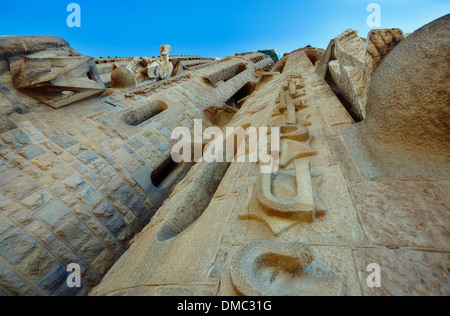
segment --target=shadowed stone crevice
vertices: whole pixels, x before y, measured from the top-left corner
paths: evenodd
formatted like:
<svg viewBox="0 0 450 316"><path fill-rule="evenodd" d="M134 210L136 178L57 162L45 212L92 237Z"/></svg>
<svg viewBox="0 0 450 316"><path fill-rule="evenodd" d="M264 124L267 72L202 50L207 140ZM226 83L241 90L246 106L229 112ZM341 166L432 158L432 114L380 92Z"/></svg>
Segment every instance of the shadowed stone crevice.
<svg viewBox="0 0 450 316"><path fill-rule="evenodd" d="M195 179L189 183L178 193L180 201L176 206L158 233L158 241L166 241L175 237L191 226L203 213L209 205L220 183L228 168L229 163L202 163L196 165L193 172L195 172Z"/></svg>

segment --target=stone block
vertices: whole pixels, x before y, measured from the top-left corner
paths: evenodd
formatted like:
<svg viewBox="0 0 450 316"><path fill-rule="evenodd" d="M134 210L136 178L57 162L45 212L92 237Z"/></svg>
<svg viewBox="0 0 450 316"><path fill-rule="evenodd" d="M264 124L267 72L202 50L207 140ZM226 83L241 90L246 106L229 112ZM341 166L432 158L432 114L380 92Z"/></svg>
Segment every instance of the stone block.
<svg viewBox="0 0 450 316"><path fill-rule="evenodd" d="M448 223L450 223L449 201L450 184L446 182L385 180L376 182L369 181L354 183L350 185L356 207L361 217L361 221L371 244L393 247L420 247L450 251L448 240Z"/></svg>
<svg viewBox="0 0 450 316"><path fill-rule="evenodd" d="M127 144L135 150L138 150L144 146L144 144L136 137L132 137L134 138L129 139L127 143Z"/></svg>
<svg viewBox="0 0 450 316"><path fill-rule="evenodd" d="M172 134L172 133L167 127L163 127L161 130L161 131L166 137L170 139Z"/></svg>
<svg viewBox="0 0 450 316"><path fill-rule="evenodd" d="M128 207L138 218L141 221L145 224L147 224L152 216L153 215L147 207L140 199L136 198L135 198L127 205Z"/></svg>
<svg viewBox="0 0 450 316"><path fill-rule="evenodd" d="M0 137L3 141L11 146L15 149L20 149L26 146L31 145L31 140L28 135L21 130L19 129L15 129L6 132L0 135Z"/></svg>
<svg viewBox="0 0 450 316"><path fill-rule="evenodd" d="M89 170L85 165L84 165L80 162L78 161L74 161L72 165L78 172L84 175L85 174L90 171Z"/></svg>
<svg viewBox="0 0 450 316"><path fill-rule="evenodd" d="M36 251L17 267L17 269L21 274L25 276L32 281L35 282L44 276L44 274L48 272L57 262L56 258L53 256L46 250L42 248L40 248Z"/></svg>
<svg viewBox="0 0 450 316"><path fill-rule="evenodd" d="M34 221L34 220L28 211L21 209L17 210L11 209L9 211L8 209L8 214L11 220L12 220L19 225L24 226L28 225Z"/></svg>
<svg viewBox="0 0 450 316"><path fill-rule="evenodd" d="M102 157L109 165L114 166L116 164L115 160L103 150L101 151L99 151L98 154L101 158Z"/></svg>
<svg viewBox="0 0 450 316"><path fill-rule="evenodd" d="M0 134L17 128L17 125L9 119L10 118L2 113L0 113Z"/></svg>
<svg viewBox="0 0 450 316"><path fill-rule="evenodd" d="M11 165L7 162L1 159L0 160L0 173L5 171L13 167L11 166L13 165Z"/></svg>
<svg viewBox="0 0 450 316"><path fill-rule="evenodd" d="M127 226L127 223L119 213L116 213L105 225L113 234L117 236L121 231L123 229Z"/></svg>
<svg viewBox="0 0 450 316"><path fill-rule="evenodd" d="M80 247L84 245L87 240L92 237L92 234L84 224L74 217L71 217L59 227L55 230L55 234L64 241L78 251Z"/></svg>
<svg viewBox="0 0 450 316"><path fill-rule="evenodd" d="M51 139L54 143L58 144L61 148L66 149L71 147L74 146L79 143L77 140L70 136L65 134L66 135L62 135L54 137Z"/></svg>
<svg viewBox="0 0 450 316"><path fill-rule="evenodd" d="M22 174L19 170L15 169L11 169L3 173L0 178L0 189L7 193L9 193L17 199L21 200L32 194L38 190L39 186L33 179L26 175Z"/></svg>
<svg viewBox="0 0 450 316"><path fill-rule="evenodd" d="M68 190L72 192L76 192L83 188L86 183L86 181L83 177L78 174L74 174L74 175L70 177L63 181L63 183Z"/></svg>
<svg viewBox="0 0 450 316"><path fill-rule="evenodd" d="M74 251L61 241L59 239L55 239L49 246L49 249L51 249L53 254L55 254L61 261L64 265L68 265L71 263L77 263L81 262L81 259Z"/></svg>
<svg viewBox="0 0 450 316"><path fill-rule="evenodd" d="M105 247L105 246L100 239L94 236L91 238L82 245L79 252L81 256L85 259L87 263L91 264L97 257L102 251Z"/></svg>
<svg viewBox="0 0 450 316"><path fill-rule="evenodd" d="M93 209L99 204L102 199L103 198L101 194L91 186L87 186L87 187L75 195L75 196L81 203L84 206L88 209Z"/></svg>
<svg viewBox="0 0 450 316"><path fill-rule="evenodd" d="M49 151L55 154L56 155L61 155L65 152L59 146L54 143L50 141L45 141L39 144L44 147Z"/></svg>
<svg viewBox="0 0 450 316"><path fill-rule="evenodd" d="M122 186L116 191L117 198L118 197L124 204L128 204L132 200L135 195L133 190L127 185L126 184Z"/></svg>
<svg viewBox="0 0 450 316"><path fill-rule="evenodd" d="M344 162L351 161L351 158L341 137L335 137L331 138L328 138L325 140L330 154L330 159L332 163Z"/></svg>
<svg viewBox="0 0 450 316"><path fill-rule="evenodd" d="M63 204L58 201L55 201L37 212L36 211L36 216L47 224L51 229L55 229L65 221L70 216L70 212Z"/></svg>
<svg viewBox="0 0 450 316"><path fill-rule="evenodd" d="M51 194L49 193L45 190L41 190L29 196L21 201L22 205L28 209L33 210L35 210L49 203L52 198Z"/></svg>
<svg viewBox="0 0 450 316"><path fill-rule="evenodd" d="M0 214L0 235L2 235L8 231L13 229L15 226L15 224L9 220L9 219L5 217Z"/></svg>
<svg viewBox="0 0 450 316"><path fill-rule="evenodd" d="M75 205L70 208L70 211L78 218L83 222L85 222L91 219L92 217L92 215L88 212L82 206L77 203Z"/></svg>
<svg viewBox="0 0 450 316"><path fill-rule="evenodd" d="M101 204L93 211L93 215L101 222L105 224L117 213L113 206L108 202L106 201Z"/></svg>
<svg viewBox="0 0 450 316"><path fill-rule="evenodd" d="M67 152L73 156L77 156L89 150L86 146L78 144L79 145L76 145L67 149Z"/></svg>
<svg viewBox="0 0 450 316"><path fill-rule="evenodd" d="M15 120L18 126L28 135L32 142L33 143L39 143L43 141L45 141L46 137L45 136L32 122L25 119L19 120L18 121L16 117ZM20 115L14 113L11 115Z"/></svg>
<svg viewBox="0 0 450 316"><path fill-rule="evenodd" d="M24 295L32 290L32 286L21 277L0 263L0 284L6 287L6 289L10 291L12 295Z"/></svg>
<svg viewBox="0 0 450 316"><path fill-rule="evenodd" d="M75 173L75 170L68 164L62 161L56 156L52 153L38 157L33 162L37 167L44 171L47 171L54 179L59 180L63 180Z"/></svg>
<svg viewBox="0 0 450 316"><path fill-rule="evenodd" d="M104 182L108 182L112 180L117 174L115 170L110 166L106 166L106 167L98 171L97 172L98 177Z"/></svg>
<svg viewBox="0 0 450 316"><path fill-rule="evenodd" d="M97 160L98 159L99 159L97 155L93 152L89 150L88 150L76 157L80 160L80 161L87 165L88 165Z"/></svg>
<svg viewBox="0 0 450 316"><path fill-rule="evenodd" d="M56 239L52 232L45 227L40 222L35 220L28 224L25 228L32 236L38 240L41 240L44 244L48 246L49 245Z"/></svg>
<svg viewBox="0 0 450 316"><path fill-rule="evenodd" d="M103 183L94 173L90 171L83 176L92 184L94 188L98 189Z"/></svg>
<svg viewBox="0 0 450 316"><path fill-rule="evenodd" d="M19 264L34 251L37 249L38 245L33 239L26 234L26 232L19 228L14 229L5 233L0 236L0 252L4 258L8 260L11 264L15 265Z"/></svg>
<svg viewBox="0 0 450 316"><path fill-rule="evenodd" d="M122 230L122 231L117 237L118 240L123 243L126 244L132 239L135 234L134 230L130 227L126 227L126 228Z"/></svg>
<svg viewBox="0 0 450 316"><path fill-rule="evenodd" d="M63 186L59 184L55 184L48 188L48 189L51 193L51 194L60 199L62 199L66 196L70 194L70 192L63 187Z"/></svg>
<svg viewBox="0 0 450 316"><path fill-rule="evenodd" d="M37 283L36 285L45 290L48 294L52 294L58 290L62 285L66 283L69 272L68 273L65 267L60 264L56 264L58 265L53 266L50 271L45 274Z"/></svg>
<svg viewBox="0 0 450 316"><path fill-rule="evenodd" d="M354 257L357 267L363 293L363 295L370 296L450 296L450 278L448 274L448 264L450 257L448 253L441 253L400 249L374 248L359 248L353 250ZM376 263L380 265L381 271L381 288L369 288L367 285L367 279L371 273L367 271L368 264Z"/></svg>
<svg viewBox="0 0 450 316"><path fill-rule="evenodd" d="M116 259L116 257L113 253L108 250L104 250L97 258L92 265L92 267L98 274L103 275L104 275L113 264Z"/></svg>
<svg viewBox="0 0 450 316"><path fill-rule="evenodd" d="M41 156L47 153L47 152L45 149L38 145L33 145L27 146L20 151L19 154L25 158L30 160Z"/></svg>
<svg viewBox="0 0 450 316"><path fill-rule="evenodd" d="M159 150L163 153L165 153L169 150L168 148L165 144L162 143L157 146L158 150Z"/></svg>

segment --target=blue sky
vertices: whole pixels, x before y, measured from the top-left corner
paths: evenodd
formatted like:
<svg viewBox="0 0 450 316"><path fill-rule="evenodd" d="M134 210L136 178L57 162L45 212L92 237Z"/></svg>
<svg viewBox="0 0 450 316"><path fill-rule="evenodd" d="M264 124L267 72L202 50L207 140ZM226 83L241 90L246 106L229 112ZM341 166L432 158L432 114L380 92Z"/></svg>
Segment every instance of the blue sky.
<svg viewBox="0 0 450 316"><path fill-rule="evenodd" d="M103 56L149 56L158 55L160 44L172 44L172 54L194 55L223 57L237 53L269 48L277 48L282 54L309 45L325 48L330 40L349 27L358 30L364 38L369 30L366 21L369 14L366 9L369 4L375 2L381 5L381 28L399 27L406 32L412 32L425 24L450 12L450 0L444 0L245 0L199 0L185 1L123 0L119 1L89 0L1 0L0 9L0 35L23 35L60 36L67 40L75 49L84 54L96 57ZM70 13L65 9L73 1L81 6L81 28L69 28L65 22Z"/></svg>

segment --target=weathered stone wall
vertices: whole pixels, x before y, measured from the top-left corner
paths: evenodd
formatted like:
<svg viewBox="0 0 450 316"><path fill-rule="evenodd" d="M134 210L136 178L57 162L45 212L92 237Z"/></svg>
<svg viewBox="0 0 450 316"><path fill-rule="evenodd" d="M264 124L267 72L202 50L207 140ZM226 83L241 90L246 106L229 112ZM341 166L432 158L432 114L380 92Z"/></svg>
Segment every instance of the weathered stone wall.
<svg viewBox="0 0 450 316"><path fill-rule="evenodd" d="M203 112L204 107L220 106L249 81L255 81L253 66L249 63L245 72L216 88L205 84L202 77L209 68L181 79L175 78L148 88L148 91L116 91L112 96L73 104L59 109L53 109L14 89L6 60L0 60L1 71L0 82L27 112L19 111L16 104L12 104L10 99L0 95L1 114L0 151L0 294L13 295L85 295L99 282L102 276L126 249L131 238L146 225L170 192L153 184L152 171L163 169L170 154L172 129L181 125L193 129L193 119L204 119L204 126L210 124ZM168 105L166 110L134 126L128 125L122 117L130 109L147 104L153 100L162 101ZM65 284L67 275L66 266L71 263L78 263L82 268L82 289L69 289Z"/></svg>
<svg viewBox="0 0 450 316"><path fill-rule="evenodd" d="M244 245L247 241L267 237L260 225L250 226L251 221L241 220L237 217L246 212L247 203L250 198L248 188L255 180L259 171L259 165L255 163L235 163L231 164L209 203L194 209L177 207L182 201L196 203L208 197L190 197L189 193L194 185L215 189L211 184L222 174L223 166L206 163L197 164L176 188L172 195L140 235L134 241L130 249L126 252L92 293L96 295L121 295L125 294L152 295L164 294L169 295L179 295L184 292L193 295L216 295L220 281L223 287L221 293L234 296L234 292L225 292L228 282L221 282L228 276L222 269L232 245ZM283 73L252 94L245 102L228 126L266 126L271 121L280 89L290 76L303 74L306 78L314 73L314 66L302 50L289 55ZM313 157L313 166L329 165L328 158L323 157L324 139L321 130L329 127L353 123L351 117L323 80L317 77L308 78L305 83L309 108L306 115L297 114L298 121L303 123L308 116L312 125L310 130L315 139L311 146L322 154ZM186 224L183 230L168 234L168 227L181 227L172 223L174 218ZM297 234L298 230L287 233L291 238ZM201 177L202 174L210 174L210 177ZM340 231L343 235L348 226ZM187 220L186 213L191 215ZM282 237L275 240L286 240Z"/></svg>
<svg viewBox="0 0 450 316"><path fill-rule="evenodd" d="M450 294L448 231L449 179L422 178L418 181L408 180L403 175L383 180L367 180L355 153L358 149L364 159L376 146L366 150L348 141L348 133L353 131L352 137L365 137L325 81L315 73L315 68L304 51L300 50L286 56L275 69L282 69L282 73L270 73L271 78L248 98L228 126L281 126L281 170L273 175L262 175L258 163L231 163L217 189L215 180L222 175L224 165L201 163L193 168L152 220L90 295L193 295L349 295L439 295L446 296ZM367 279L371 273L367 269L373 262L381 266L381 288L368 286ZM294 108L294 124L289 124L292 113L280 111L282 107ZM382 63L379 70L388 71L390 67ZM442 101L430 109L442 109ZM196 190L202 193L200 197L191 195ZM193 201L193 207L184 207L188 201ZM434 93L432 100L444 97ZM403 48L414 47L405 41ZM417 62L418 68L429 61ZM210 191L215 190L209 205ZM440 41L446 37L431 37ZM394 73L386 78L398 78ZM375 166L380 161L368 161ZM285 96L288 104L281 105ZM446 168L436 166L442 173ZM403 151L398 158L409 154ZM386 62L399 55L393 54Z"/></svg>

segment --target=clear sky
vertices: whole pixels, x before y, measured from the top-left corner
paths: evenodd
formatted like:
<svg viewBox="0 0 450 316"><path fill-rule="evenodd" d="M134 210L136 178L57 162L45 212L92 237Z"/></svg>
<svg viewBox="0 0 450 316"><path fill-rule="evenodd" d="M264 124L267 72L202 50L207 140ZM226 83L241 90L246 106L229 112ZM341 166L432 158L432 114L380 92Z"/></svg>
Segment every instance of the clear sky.
<svg viewBox="0 0 450 316"><path fill-rule="evenodd" d="M73 48L84 54L96 57L103 56L149 56L158 55L160 44L172 44L172 54L194 55L222 57L240 52L255 51L259 49L277 48L281 54L309 45L325 48L330 40L349 27L358 30L364 38L370 29L366 22L370 12L366 11L368 5L375 2L381 6L381 28L399 27L406 33L411 32L439 17L450 13L450 0L444 0L244 0L191 0L187 1L121 0L0 0L0 35L23 35L60 36L67 40ZM65 10L72 1L81 6L81 28L69 28L65 22L70 13Z"/></svg>

